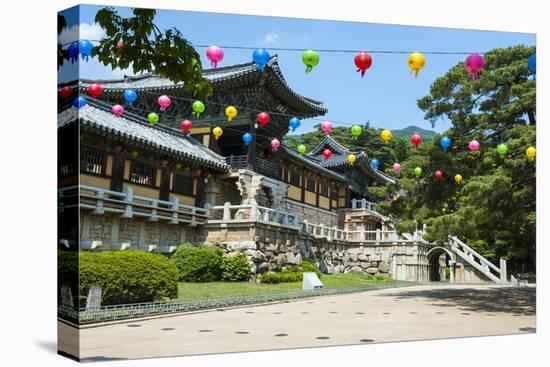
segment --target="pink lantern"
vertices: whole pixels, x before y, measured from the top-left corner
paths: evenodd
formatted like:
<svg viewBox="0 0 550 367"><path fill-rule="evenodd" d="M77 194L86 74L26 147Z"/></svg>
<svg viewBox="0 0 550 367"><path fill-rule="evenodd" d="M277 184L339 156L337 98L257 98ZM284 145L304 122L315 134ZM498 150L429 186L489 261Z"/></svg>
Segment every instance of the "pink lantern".
<svg viewBox="0 0 550 367"><path fill-rule="evenodd" d="M471 76L472 80L476 80L478 77L479 72L483 69L484 65L484 57L476 53L471 53L466 59L464 63L465 67L466 70L469 71Z"/></svg>
<svg viewBox="0 0 550 367"><path fill-rule="evenodd" d="M112 112L116 117L120 117L124 112L124 107L120 105L117 104L112 106Z"/></svg>
<svg viewBox="0 0 550 367"><path fill-rule="evenodd" d="M477 140L472 140L469 144L469 149L473 152L475 152L479 150L480 144Z"/></svg>
<svg viewBox="0 0 550 367"><path fill-rule="evenodd" d="M275 139L271 140L271 144L272 150L276 152L279 148L281 144L279 140L277 138L273 138Z"/></svg>
<svg viewBox="0 0 550 367"><path fill-rule="evenodd" d="M157 101L160 107L160 111L164 111L170 106L171 102L170 98L168 97L169 96L163 95L159 97Z"/></svg>
<svg viewBox="0 0 550 367"><path fill-rule="evenodd" d="M393 169L395 173L400 173L401 169L401 167L400 163L394 163L393 165Z"/></svg>
<svg viewBox="0 0 550 367"><path fill-rule="evenodd" d="M330 133L332 129L332 125L330 121L326 120L321 123L321 129L324 133L326 135L330 134Z"/></svg>
<svg viewBox="0 0 550 367"><path fill-rule="evenodd" d="M214 45L207 48L206 53L207 58L211 61L211 66L212 68L216 68L218 63L222 61L224 57L224 54L222 49L217 46L214 46Z"/></svg>

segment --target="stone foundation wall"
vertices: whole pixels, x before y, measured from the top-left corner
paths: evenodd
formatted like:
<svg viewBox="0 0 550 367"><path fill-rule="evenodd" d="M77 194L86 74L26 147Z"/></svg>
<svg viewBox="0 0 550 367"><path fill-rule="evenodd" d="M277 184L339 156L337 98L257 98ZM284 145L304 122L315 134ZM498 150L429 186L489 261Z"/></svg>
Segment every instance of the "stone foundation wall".
<svg viewBox="0 0 550 367"><path fill-rule="evenodd" d="M329 227L334 227L338 226L339 219L339 215L337 213L303 204L287 199L283 200L283 207L286 211L290 212L294 212L299 214L302 220L306 220L311 223L318 224L323 224Z"/></svg>

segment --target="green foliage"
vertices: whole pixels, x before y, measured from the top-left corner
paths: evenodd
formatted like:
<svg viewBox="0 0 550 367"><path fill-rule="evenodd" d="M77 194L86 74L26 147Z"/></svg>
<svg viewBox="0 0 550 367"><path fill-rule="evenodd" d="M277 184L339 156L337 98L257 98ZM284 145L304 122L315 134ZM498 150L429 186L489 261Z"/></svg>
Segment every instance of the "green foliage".
<svg viewBox="0 0 550 367"><path fill-rule="evenodd" d="M304 272L315 272L319 278L321 277L321 273L314 264L308 261L304 260L300 265L294 265L286 267L276 272L270 272L263 274L260 280L263 283L269 283L274 284L279 283L294 282L298 282L302 281Z"/></svg>
<svg viewBox="0 0 550 367"><path fill-rule="evenodd" d="M249 279L251 272L252 266L249 262L246 256L242 253L238 253L230 256L224 256L222 260L222 274L221 279L225 281L244 281Z"/></svg>
<svg viewBox="0 0 550 367"><path fill-rule="evenodd" d="M408 126L407 128L391 130L394 138L401 138L405 140L405 141L409 141L411 136L416 133L422 136L425 141L431 141L437 134L436 132L416 126Z"/></svg>
<svg viewBox="0 0 550 367"><path fill-rule="evenodd" d="M402 170L399 187L389 185L383 188L371 188L372 192L382 196L403 190L406 195L394 195L393 199L377 203L377 209L384 214L391 214L402 220L397 225L398 231L413 231L419 223L426 223L428 227L425 239L433 241L445 241L448 235L455 235L495 262L502 256L516 263L530 263L534 268L535 256L536 165L526 159L525 149L536 144L535 109L535 83L527 68L527 57L536 51L533 47L518 46L493 50L485 54L485 67L478 79L473 82L461 62L431 84L430 94L418 100L419 107L426 112L426 118L435 123L438 118L448 118L452 123L452 127L444 133L454 141L448 152L443 152L438 143L441 135L436 135L432 141L425 141L417 151L412 151L408 158L401 162ZM474 138L482 145L476 154L469 152L468 144ZM507 145L508 153L502 159L495 149L501 142ZM433 173L439 169L445 174L441 183L434 180ZM464 177L461 185L455 184L454 177L458 172ZM423 172L419 178L414 175L415 166L422 166Z"/></svg>
<svg viewBox="0 0 550 367"><path fill-rule="evenodd" d="M57 260L57 264L58 296L58 301L60 301L60 289L62 285L68 285L71 289L71 293L74 299L78 293L79 265L79 255L78 251L74 251L58 250Z"/></svg>
<svg viewBox="0 0 550 367"><path fill-rule="evenodd" d="M131 250L127 251L99 252L80 252L80 295L86 296L90 286L99 284L102 288L102 305L108 305L156 301L168 298L176 298L178 290L177 286L178 276L177 268L163 255Z"/></svg>
<svg viewBox="0 0 550 367"><path fill-rule="evenodd" d="M181 281L194 282L207 282L220 280L222 276L222 263L223 251L217 247L209 247L205 246L195 247L188 244L178 246L171 259L179 271L179 278Z"/></svg>
<svg viewBox="0 0 550 367"><path fill-rule="evenodd" d="M300 266L302 272L314 272L319 277L321 277L321 273L319 269L312 263L306 260L303 260Z"/></svg>

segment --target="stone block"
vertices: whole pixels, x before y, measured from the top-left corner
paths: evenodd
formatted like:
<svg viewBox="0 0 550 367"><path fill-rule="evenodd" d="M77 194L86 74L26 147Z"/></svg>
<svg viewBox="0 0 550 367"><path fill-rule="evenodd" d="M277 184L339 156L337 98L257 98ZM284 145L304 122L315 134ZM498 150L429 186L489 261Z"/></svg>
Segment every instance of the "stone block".
<svg viewBox="0 0 550 367"><path fill-rule="evenodd" d="M358 254L357 257L358 260L361 261L366 261L368 260L368 256L366 254L362 253L363 254Z"/></svg>
<svg viewBox="0 0 550 367"><path fill-rule="evenodd" d="M367 262L361 262L360 265L363 269L367 269L367 268L371 267L371 263Z"/></svg>
<svg viewBox="0 0 550 367"><path fill-rule="evenodd" d="M348 273L357 274L364 274L364 272L362 268L358 266L354 266L347 270Z"/></svg>
<svg viewBox="0 0 550 367"><path fill-rule="evenodd" d="M378 272L378 268L374 267L371 267L366 269L366 272L370 274L377 274Z"/></svg>
<svg viewBox="0 0 550 367"><path fill-rule="evenodd" d="M356 253L351 253L349 256L351 261L352 261L356 262L358 259L358 254Z"/></svg>
<svg viewBox="0 0 550 367"><path fill-rule="evenodd" d="M369 256L369 261L372 262L379 262L381 259L380 255L374 254Z"/></svg>
<svg viewBox="0 0 550 367"><path fill-rule="evenodd" d="M263 262L267 259L266 258L265 254L258 250L257 250L253 252L252 257L252 261L257 262Z"/></svg>
<svg viewBox="0 0 550 367"><path fill-rule="evenodd" d="M267 272L269 269L269 264L266 262L262 262L256 266L256 272L260 274L263 273Z"/></svg>
<svg viewBox="0 0 550 367"><path fill-rule="evenodd" d="M378 266L378 270L383 273L388 273L390 269L390 266L388 262L382 261L381 261Z"/></svg>

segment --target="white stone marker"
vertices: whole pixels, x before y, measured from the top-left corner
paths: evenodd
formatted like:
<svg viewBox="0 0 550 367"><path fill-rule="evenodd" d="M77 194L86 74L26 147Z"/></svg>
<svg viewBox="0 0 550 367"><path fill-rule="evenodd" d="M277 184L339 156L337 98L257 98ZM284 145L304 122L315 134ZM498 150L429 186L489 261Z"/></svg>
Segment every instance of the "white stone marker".
<svg viewBox="0 0 550 367"><path fill-rule="evenodd" d="M323 288L324 286L323 284L314 272L304 272L303 275L303 290L309 290L313 291L314 290Z"/></svg>

